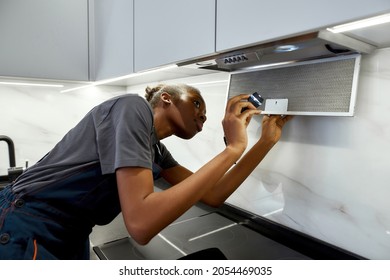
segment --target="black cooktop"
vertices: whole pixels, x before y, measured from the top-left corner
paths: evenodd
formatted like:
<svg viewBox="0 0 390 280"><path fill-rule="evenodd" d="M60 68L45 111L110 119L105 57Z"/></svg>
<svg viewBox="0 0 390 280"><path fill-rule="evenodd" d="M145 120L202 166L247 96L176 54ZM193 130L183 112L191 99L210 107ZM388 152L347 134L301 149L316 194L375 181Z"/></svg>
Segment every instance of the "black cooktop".
<svg viewBox="0 0 390 280"><path fill-rule="evenodd" d="M215 212L208 212L195 206L188 214L169 226L153 239L148 245L144 246L139 245L130 237L123 238L115 241L96 246L93 249L100 259L119 260L129 260L133 259L138 260L171 260L178 259L190 254L209 248L218 248L229 259L268 259L272 260L287 259L310 259L310 258L279 243L274 241L243 225L221 215Z"/></svg>

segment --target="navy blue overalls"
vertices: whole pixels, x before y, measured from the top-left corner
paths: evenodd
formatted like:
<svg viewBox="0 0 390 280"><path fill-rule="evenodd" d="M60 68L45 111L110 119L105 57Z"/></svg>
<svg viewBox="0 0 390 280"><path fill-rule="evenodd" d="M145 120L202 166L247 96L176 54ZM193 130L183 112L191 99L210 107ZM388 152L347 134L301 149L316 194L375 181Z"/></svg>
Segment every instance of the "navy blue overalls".
<svg viewBox="0 0 390 280"><path fill-rule="evenodd" d="M64 180L35 193L13 193L11 184L0 192L0 259L89 259L89 235L94 225L101 225L108 224L121 212L115 174L102 175L99 163L95 163L85 169ZM160 171L158 165L153 164L154 177L157 178Z"/></svg>

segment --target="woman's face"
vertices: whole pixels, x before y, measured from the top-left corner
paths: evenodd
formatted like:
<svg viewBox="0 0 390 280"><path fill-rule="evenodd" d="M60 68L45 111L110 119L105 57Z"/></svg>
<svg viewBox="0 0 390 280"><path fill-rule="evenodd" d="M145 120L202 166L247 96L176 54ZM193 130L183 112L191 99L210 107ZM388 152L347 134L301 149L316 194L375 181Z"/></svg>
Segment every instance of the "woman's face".
<svg viewBox="0 0 390 280"><path fill-rule="evenodd" d="M187 92L186 94L182 95L180 99L175 102L176 107L180 115L175 124L175 135L181 138L185 139L189 139L195 136L198 132L202 131L203 125L206 120L206 105L202 97L198 93L194 92Z"/></svg>

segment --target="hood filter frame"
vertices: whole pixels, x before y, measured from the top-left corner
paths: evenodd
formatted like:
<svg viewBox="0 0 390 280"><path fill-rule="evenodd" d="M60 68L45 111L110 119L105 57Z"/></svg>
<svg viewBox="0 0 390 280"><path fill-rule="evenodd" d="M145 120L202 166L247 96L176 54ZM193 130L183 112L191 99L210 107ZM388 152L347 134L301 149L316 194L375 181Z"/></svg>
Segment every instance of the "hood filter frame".
<svg viewBox="0 0 390 280"><path fill-rule="evenodd" d="M258 91L265 101L269 99L288 99L288 104L287 111L265 111L265 102L259 109L263 110L262 114L305 115L330 116L353 116L354 111L361 55L359 54L350 55L296 63L256 70L231 72L230 76L228 90L228 98L243 93L247 93Z"/></svg>

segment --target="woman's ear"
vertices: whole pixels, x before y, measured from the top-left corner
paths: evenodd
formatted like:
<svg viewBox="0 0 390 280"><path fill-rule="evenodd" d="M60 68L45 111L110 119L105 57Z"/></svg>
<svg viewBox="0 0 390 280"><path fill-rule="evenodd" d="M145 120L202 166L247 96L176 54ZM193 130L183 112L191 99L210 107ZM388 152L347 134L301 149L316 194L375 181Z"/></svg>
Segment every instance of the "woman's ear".
<svg viewBox="0 0 390 280"><path fill-rule="evenodd" d="M164 104L166 104L170 105L172 103L172 99L170 94L166 92L162 92L160 97Z"/></svg>

